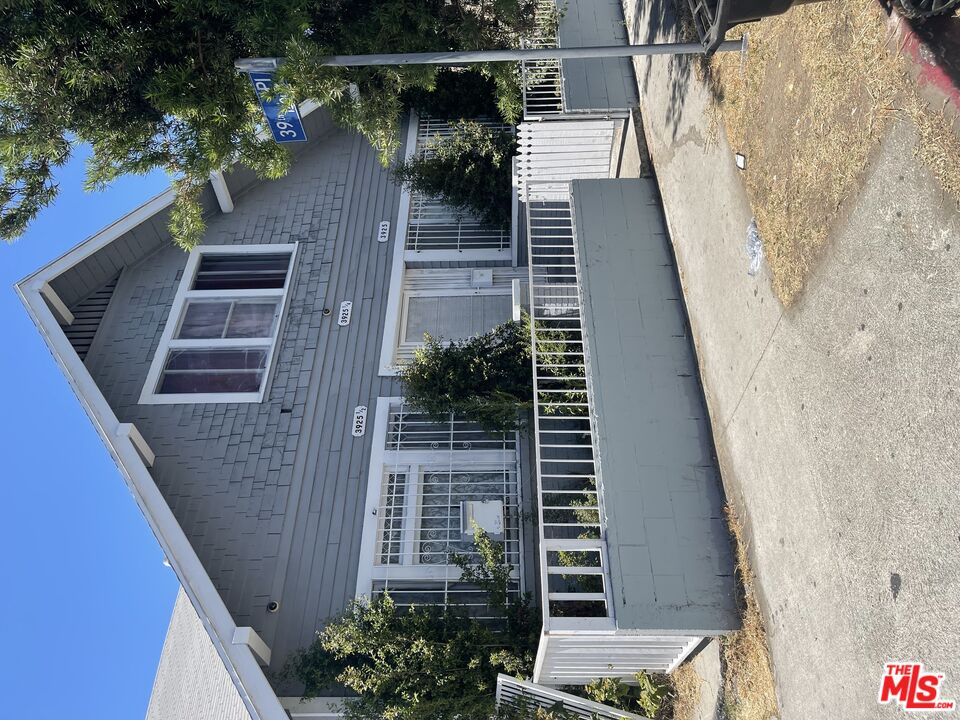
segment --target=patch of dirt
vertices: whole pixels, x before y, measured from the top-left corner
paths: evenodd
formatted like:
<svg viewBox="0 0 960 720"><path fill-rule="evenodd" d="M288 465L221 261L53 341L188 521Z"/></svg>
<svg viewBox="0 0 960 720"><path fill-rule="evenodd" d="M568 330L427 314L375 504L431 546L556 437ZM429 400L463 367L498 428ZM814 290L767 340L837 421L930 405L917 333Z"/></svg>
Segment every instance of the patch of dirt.
<svg viewBox="0 0 960 720"><path fill-rule="evenodd" d="M779 298L787 306L797 298L845 198L855 191L891 116L896 112L905 86L903 60L886 50L887 34L885 17L874 0L846 0L797 6L786 14L749 25L749 51L745 64L737 53L717 54L706 69L732 148L746 156L745 180Z"/></svg>
<svg viewBox="0 0 960 720"><path fill-rule="evenodd" d="M701 678L694 669L692 663L686 662L676 669L670 677L673 686L675 697L673 707L673 720L697 720L703 682Z"/></svg>
<svg viewBox="0 0 960 720"><path fill-rule="evenodd" d="M732 507L728 505L725 509L735 548L736 570L743 592L742 629L723 638L721 646L721 658L724 682L724 709L727 720L769 720L779 716L774 677L767 643L763 618L756 597L753 572L750 566L742 526Z"/></svg>

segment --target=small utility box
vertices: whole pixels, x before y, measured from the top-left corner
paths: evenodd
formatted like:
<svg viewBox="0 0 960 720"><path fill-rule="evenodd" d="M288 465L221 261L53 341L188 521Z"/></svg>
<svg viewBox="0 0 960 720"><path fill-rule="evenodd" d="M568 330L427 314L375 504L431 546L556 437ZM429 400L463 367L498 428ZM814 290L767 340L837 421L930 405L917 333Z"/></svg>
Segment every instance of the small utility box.
<svg viewBox="0 0 960 720"><path fill-rule="evenodd" d="M493 272L492 268L476 268L472 270L472 286L475 288L488 288L493 286Z"/></svg>
<svg viewBox="0 0 960 720"><path fill-rule="evenodd" d="M486 532L489 538L493 540L504 540L504 513L502 500L484 500L482 501L462 501L460 506L461 512L461 523L462 541L471 543L475 538L475 525Z"/></svg>

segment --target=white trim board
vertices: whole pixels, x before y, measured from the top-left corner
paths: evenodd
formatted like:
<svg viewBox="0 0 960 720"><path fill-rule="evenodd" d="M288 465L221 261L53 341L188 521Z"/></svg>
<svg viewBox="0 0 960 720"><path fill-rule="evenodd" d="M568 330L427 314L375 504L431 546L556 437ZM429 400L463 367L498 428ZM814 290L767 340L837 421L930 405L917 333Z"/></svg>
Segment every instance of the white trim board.
<svg viewBox="0 0 960 720"><path fill-rule="evenodd" d="M394 361L400 325L400 305L402 294L406 234L409 220L411 198L410 191L406 188L401 188L398 215L395 231L392 263L384 322L384 330L381 349L379 375L384 376L394 376L399 373ZM404 160L409 161L416 151L419 115L411 109L408 124Z"/></svg>
<svg viewBox="0 0 960 720"><path fill-rule="evenodd" d="M513 260L513 254L511 249L500 250L494 249L446 250L414 250L404 249L403 253L405 262L473 262L477 263Z"/></svg>
<svg viewBox="0 0 960 720"><path fill-rule="evenodd" d="M370 597L372 587L378 522L377 513L381 493L385 448L385 441L390 408L392 404L398 404L403 401L401 397L379 397L377 401L372 432L372 443L367 478L367 490L363 513L363 521L357 580L355 595L358 600Z"/></svg>

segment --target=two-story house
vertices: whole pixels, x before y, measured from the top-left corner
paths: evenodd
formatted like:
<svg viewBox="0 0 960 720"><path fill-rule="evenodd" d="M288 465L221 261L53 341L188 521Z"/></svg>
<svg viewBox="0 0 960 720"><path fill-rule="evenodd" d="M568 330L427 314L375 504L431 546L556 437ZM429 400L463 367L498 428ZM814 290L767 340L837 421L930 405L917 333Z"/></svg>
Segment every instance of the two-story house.
<svg viewBox="0 0 960 720"><path fill-rule="evenodd" d="M112 455L253 720L322 715L328 706L300 704L300 689L276 678L287 659L354 598L388 592L401 604L476 603L477 589L463 582L449 555L472 547L464 517L475 511L491 519L514 570L514 590L533 593L545 616L534 681L547 685L573 684L604 676L628 678L639 669L671 671L706 640L737 627L729 541L722 514L723 497L679 284L653 178L618 179L629 113L591 95L584 108L567 106L568 98L586 98L590 78L579 70L551 87L563 95L547 113L529 96L516 181L516 219L511 230L493 228L398 187L362 136L335 127L321 108L304 115L309 142L298 147L291 173L278 181L261 181L242 166L212 178L203 196L208 228L201 244L188 253L172 244L166 230L173 192L161 194L17 284L17 291ZM396 371L427 333L449 339L469 337L517 316L522 306L533 318L535 409L529 435L491 436L463 416L433 423L404 403ZM445 121L409 116L401 153L423 152L429 138L447 131ZM573 549L584 564L573 568L558 558ZM621 82L614 94L628 106ZM537 347L546 333L550 350Z"/></svg>

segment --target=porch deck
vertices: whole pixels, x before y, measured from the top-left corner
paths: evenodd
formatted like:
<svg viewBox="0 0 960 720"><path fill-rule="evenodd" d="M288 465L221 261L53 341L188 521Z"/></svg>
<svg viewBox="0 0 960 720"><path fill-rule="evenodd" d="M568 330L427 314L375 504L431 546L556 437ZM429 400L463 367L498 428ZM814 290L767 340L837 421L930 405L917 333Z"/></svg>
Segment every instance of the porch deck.
<svg viewBox="0 0 960 720"><path fill-rule="evenodd" d="M561 61L563 80L563 107L567 113L596 113L607 114L613 111L626 111L638 105L639 100L632 62L629 58L596 58L592 59L570 59ZM624 45L628 42L622 7L619 0L568 0L557 4L563 8L559 20L559 47Z"/></svg>
<svg viewBox="0 0 960 720"><path fill-rule="evenodd" d="M631 678L639 670L670 672L707 637L719 635L738 627L730 542L722 512L723 496L693 348L689 342L684 309L654 181L593 179L561 183L530 183L527 195L528 241L530 245L530 312L532 320L541 579L545 622L533 681L556 685L586 682L595 677Z"/></svg>
<svg viewBox="0 0 960 720"><path fill-rule="evenodd" d="M688 332L685 309L654 180L650 179L580 180L571 183L590 373L593 391L595 440L600 467L616 624L618 629L682 631L690 635L715 635L738 628L730 538L723 515L724 498L714 452L711 428L700 384L697 360Z"/></svg>

